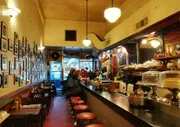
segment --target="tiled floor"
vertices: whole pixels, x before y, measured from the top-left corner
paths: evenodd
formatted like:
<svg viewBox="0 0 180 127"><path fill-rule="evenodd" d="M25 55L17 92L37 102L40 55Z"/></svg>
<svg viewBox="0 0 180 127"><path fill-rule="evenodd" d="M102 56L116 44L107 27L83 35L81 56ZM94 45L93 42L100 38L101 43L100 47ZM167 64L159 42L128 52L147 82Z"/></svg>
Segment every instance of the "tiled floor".
<svg viewBox="0 0 180 127"><path fill-rule="evenodd" d="M70 111L66 100L65 97L61 96L56 96L58 97L55 97L53 101L52 102L52 103L49 114L48 115L46 118L45 123L44 121L44 126L42 127L75 127L71 124L73 123L73 119L71 119Z"/></svg>

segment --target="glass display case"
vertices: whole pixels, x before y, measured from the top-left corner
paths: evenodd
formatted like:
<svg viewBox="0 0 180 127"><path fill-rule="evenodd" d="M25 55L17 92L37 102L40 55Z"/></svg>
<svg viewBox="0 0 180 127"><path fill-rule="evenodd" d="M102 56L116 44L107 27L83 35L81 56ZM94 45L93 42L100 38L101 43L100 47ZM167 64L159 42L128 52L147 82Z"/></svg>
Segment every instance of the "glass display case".
<svg viewBox="0 0 180 127"><path fill-rule="evenodd" d="M148 71L143 73L142 74L142 81L144 85L158 85L159 83L159 76L160 72L158 71Z"/></svg>
<svg viewBox="0 0 180 127"><path fill-rule="evenodd" d="M165 71L160 73L160 87L169 88L178 88L179 90L180 86L180 71L174 70L170 70L172 71Z"/></svg>

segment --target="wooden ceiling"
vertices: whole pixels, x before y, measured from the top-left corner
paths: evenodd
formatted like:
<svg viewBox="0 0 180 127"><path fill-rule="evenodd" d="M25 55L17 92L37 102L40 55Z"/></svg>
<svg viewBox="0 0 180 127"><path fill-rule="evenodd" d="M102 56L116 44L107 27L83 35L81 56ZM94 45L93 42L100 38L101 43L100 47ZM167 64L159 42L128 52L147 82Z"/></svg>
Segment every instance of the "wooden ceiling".
<svg viewBox="0 0 180 127"><path fill-rule="evenodd" d="M85 21L86 19L86 0L40 0L44 11L45 17L46 18L53 19L70 20L81 21ZM104 17L104 10L109 7L111 7L111 0L89 0L89 21L105 22L106 21ZM118 7L126 0L114 0L114 6Z"/></svg>

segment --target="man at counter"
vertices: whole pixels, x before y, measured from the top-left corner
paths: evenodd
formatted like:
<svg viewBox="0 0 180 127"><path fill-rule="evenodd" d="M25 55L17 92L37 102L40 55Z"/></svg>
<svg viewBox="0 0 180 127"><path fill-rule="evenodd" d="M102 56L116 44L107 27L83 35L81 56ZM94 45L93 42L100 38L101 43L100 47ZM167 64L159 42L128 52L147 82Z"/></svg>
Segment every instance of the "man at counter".
<svg viewBox="0 0 180 127"><path fill-rule="evenodd" d="M95 75L94 80L98 80L98 81L102 80L102 76L100 72L98 71L100 70L96 70L95 73Z"/></svg>

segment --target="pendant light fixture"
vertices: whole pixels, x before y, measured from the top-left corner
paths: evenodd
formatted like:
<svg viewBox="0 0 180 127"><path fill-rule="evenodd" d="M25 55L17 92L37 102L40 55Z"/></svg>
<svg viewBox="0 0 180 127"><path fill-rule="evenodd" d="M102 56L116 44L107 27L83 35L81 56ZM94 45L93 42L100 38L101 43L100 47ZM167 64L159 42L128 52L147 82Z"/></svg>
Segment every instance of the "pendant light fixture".
<svg viewBox="0 0 180 127"><path fill-rule="evenodd" d="M118 8L113 6L113 0L112 1L112 7L108 8L104 11L104 16L109 22L113 23L117 21L117 20L121 15L121 10Z"/></svg>
<svg viewBox="0 0 180 127"><path fill-rule="evenodd" d="M83 43L85 47L87 47L91 44L91 40L88 39L88 0L86 0L86 39L84 39L82 43Z"/></svg>

